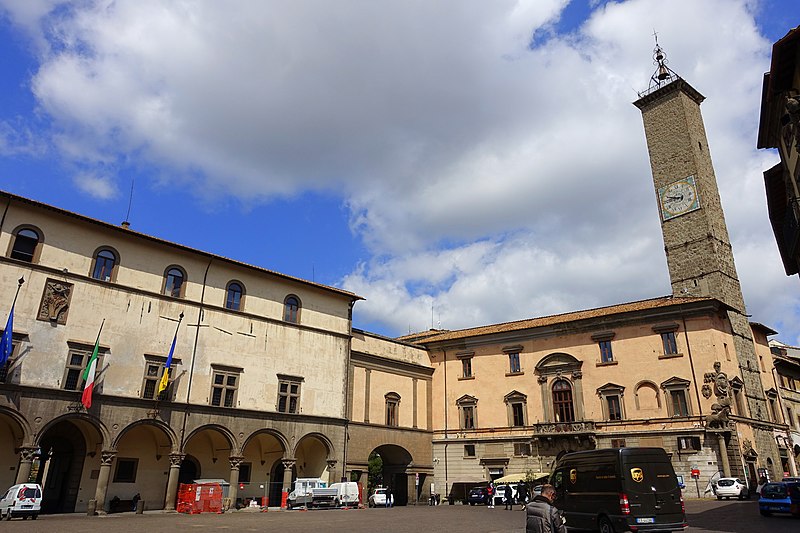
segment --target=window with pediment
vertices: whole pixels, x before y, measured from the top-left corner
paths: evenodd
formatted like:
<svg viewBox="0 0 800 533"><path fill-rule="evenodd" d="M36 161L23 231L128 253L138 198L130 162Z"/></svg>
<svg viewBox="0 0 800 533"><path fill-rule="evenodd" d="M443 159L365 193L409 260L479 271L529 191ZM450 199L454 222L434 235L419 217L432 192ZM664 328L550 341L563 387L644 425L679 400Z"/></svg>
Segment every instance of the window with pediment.
<svg viewBox="0 0 800 533"><path fill-rule="evenodd" d="M527 425L527 396L515 390L504 396L504 401L507 407L507 412L508 422L510 427L523 427Z"/></svg>
<svg viewBox="0 0 800 533"><path fill-rule="evenodd" d="M477 398L465 394L456 401L459 411L460 428L469 430L477 428Z"/></svg>
<svg viewBox="0 0 800 533"><path fill-rule="evenodd" d="M601 401L601 406L604 420L617 421L623 419L623 399L624 387L612 383L608 383L597 389L597 394Z"/></svg>

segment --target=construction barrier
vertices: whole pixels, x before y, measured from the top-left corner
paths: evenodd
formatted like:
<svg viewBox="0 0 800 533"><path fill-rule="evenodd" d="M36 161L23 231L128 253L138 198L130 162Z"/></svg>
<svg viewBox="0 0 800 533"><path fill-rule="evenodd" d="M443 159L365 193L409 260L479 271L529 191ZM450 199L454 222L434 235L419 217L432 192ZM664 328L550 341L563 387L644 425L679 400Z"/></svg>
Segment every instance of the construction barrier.
<svg viewBox="0 0 800 533"><path fill-rule="evenodd" d="M179 486L176 510L181 513L196 514L207 512L222 513L222 505L223 493L221 485L216 483L205 483L201 484L182 484Z"/></svg>

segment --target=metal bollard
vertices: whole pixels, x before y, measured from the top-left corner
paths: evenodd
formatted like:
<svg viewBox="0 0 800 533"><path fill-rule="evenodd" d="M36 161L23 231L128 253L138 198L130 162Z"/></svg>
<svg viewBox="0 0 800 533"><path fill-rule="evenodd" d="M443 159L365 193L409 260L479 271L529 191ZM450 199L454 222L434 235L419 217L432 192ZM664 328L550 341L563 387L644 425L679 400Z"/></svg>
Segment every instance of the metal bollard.
<svg viewBox="0 0 800 533"><path fill-rule="evenodd" d="M145 506L145 501L140 499L137 503L135 511L136 514L143 514L143 513Z"/></svg>
<svg viewBox="0 0 800 533"><path fill-rule="evenodd" d="M91 499L88 501L87 508L87 516L94 516L97 514L96 511L97 502L96 499Z"/></svg>

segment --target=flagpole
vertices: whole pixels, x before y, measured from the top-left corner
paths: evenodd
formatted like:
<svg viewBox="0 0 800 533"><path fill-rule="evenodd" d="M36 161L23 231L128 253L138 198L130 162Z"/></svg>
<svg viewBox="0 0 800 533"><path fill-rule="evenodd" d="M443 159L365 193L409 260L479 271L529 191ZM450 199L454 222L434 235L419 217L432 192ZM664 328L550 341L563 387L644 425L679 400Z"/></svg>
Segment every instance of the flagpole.
<svg viewBox="0 0 800 533"><path fill-rule="evenodd" d="M13 311L18 295L22 286L25 282L24 277L21 277L18 281L18 285L12 304L11 308L12 310Z"/></svg>
<svg viewBox="0 0 800 533"><path fill-rule="evenodd" d="M21 288L25 281L23 276L18 281L18 285L12 304L2 336L0 338L0 368L5 367L13 351L13 317L16 301Z"/></svg>

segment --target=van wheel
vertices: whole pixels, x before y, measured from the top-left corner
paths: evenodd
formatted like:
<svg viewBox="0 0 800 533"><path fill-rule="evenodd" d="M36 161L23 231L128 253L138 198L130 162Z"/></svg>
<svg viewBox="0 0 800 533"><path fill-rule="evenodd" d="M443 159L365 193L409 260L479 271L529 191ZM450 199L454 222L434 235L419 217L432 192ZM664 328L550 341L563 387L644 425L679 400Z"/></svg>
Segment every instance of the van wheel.
<svg viewBox="0 0 800 533"><path fill-rule="evenodd" d="M11 514L10 509L3 518L7 521L10 521L11 517Z"/></svg>
<svg viewBox="0 0 800 533"><path fill-rule="evenodd" d="M38 514L34 514L33 516L32 514L32 520L36 520L38 518Z"/></svg>
<svg viewBox="0 0 800 533"><path fill-rule="evenodd" d="M601 516L598 520L598 528L601 533L616 533L611 522L606 516Z"/></svg>

